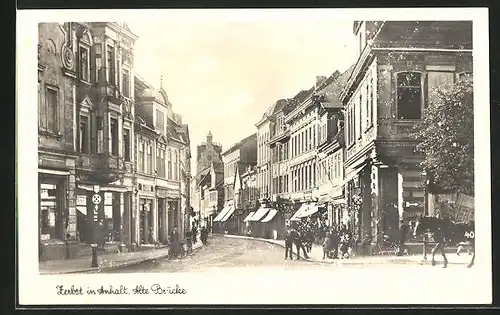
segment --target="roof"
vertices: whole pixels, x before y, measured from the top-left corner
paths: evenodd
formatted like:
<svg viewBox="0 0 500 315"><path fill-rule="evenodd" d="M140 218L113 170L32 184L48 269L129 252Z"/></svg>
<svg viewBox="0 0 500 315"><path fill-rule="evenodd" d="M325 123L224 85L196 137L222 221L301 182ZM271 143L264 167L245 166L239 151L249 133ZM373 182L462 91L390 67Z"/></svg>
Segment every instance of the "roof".
<svg viewBox="0 0 500 315"><path fill-rule="evenodd" d="M277 111L281 110L285 107L289 100L287 99L279 99L279 100L273 103L266 111L263 115L261 119L256 123L256 127L260 125L266 120L270 117L272 117Z"/></svg>
<svg viewBox="0 0 500 315"><path fill-rule="evenodd" d="M221 154L224 155L233 151L244 145L247 141L252 139L253 138L257 139L256 138L256 133L251 134L253 135L248 136L240 141L232 145L226 150Z"/></svg>
<svg viewBox="0 0 500 315"><path fill-rule="evenodd" d="M325 101L320 104L325 108L343 108L343 104L340 99L340 95L348 80L355 66L353 65L343 73L337 76L335 80L331 80L328 84L321 88L324 93Z"/></svg>

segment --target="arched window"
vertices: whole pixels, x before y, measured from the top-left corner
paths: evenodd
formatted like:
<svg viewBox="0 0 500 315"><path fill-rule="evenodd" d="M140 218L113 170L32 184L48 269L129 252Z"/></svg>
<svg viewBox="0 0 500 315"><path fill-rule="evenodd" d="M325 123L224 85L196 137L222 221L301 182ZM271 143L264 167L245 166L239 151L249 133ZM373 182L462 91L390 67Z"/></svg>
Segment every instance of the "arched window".
<svg viewBox="0 0 500 315"><path fill-rule="evenodd" d="M397 119L420 119L422 115L422 97L421 74L417 72L402 72L397 74Z"/></svg>

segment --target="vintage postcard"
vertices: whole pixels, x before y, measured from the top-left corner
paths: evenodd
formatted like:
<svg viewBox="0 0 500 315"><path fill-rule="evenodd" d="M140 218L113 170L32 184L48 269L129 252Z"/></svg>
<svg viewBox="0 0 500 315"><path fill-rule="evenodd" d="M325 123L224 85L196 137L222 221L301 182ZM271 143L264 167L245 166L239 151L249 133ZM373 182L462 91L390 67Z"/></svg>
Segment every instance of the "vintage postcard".
<svg viewBox="0 0 500 315"><path fill-rule="evenodd" d="M88 304L227 305L366 304L488 304L492 302L490 209L488 9L431 9L155 10L18 10L17 57L18 213L17 230L19 306Z"/></svg>

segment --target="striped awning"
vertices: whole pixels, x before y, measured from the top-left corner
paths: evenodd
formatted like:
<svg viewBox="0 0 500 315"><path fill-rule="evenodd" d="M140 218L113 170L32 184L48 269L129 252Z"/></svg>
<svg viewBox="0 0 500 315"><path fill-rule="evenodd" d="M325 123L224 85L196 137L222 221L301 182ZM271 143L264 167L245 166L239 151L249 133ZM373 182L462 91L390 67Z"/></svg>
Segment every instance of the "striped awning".
<svg viewBox="0 0 500 315"><path fill-rule="evenodd" d="M229 206L225 206L213 220L213 222L217 222L219 221L229 212L230 208Z"/></svg>
<svg viewBox="0 0 500 315"><path fill-rule="evenodd" d="M244 222L248 222L253 215L255 214L255 211L254 211L252 212L251 212L247 215L243 221Z"/></svg>
<svg viewBox="0 0 500 315"><path fill-rule="evenodd" d="M272 208L268 208L262 207L261 209L260 207L250 219L249 221L260 221L271 209Z"/></svg>
<svg viewBox="0 0 500 315"><path fill-rule="evenodd" d="M228 206L229 210L226 213L222 219L220 219L220 222L224 222L228 220L232 215L235 211L235 207L231 205L232 206Z"/></svg>
<svg viewBox="0 0 500 315"><path fill-rule="evenodd" d="M276 215L278 211L275 209L271 209L267 214L261 221L261 222L266 223L271 221Z"/></svg>
<svg viewBox="0 0 500 315"><path fill-rule="evenodd" d="M315 203L304 203L299 209L292 217L290 220L293 221L299 221L301 218L309 216L317 212L319 209L318 205Z"/></svg>

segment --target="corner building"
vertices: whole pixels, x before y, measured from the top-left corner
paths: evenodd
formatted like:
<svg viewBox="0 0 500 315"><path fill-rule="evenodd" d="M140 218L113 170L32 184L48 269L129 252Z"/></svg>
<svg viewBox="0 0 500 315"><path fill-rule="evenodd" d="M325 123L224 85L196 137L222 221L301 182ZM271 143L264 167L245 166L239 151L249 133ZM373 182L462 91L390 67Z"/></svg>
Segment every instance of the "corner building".
<svg viewBox="0 0 500 315"><path fill-rule="evenodd" d="M416 142L412 138L413 128L423 116L425 108L437 100L439 90L450 89L457 80L472 78L472 23L459 21L356 21L352 28L358 44L358 59L341 97L345 107L345 136L346 150L345 163L346 196L349 209L356 212L349 224L359 241L374 246L386 234L393 239L398 239L399 219L410 220L434 207L424 201L431 199L424 196L424 182L419 164L424 158L415 153Z"/></svg>

